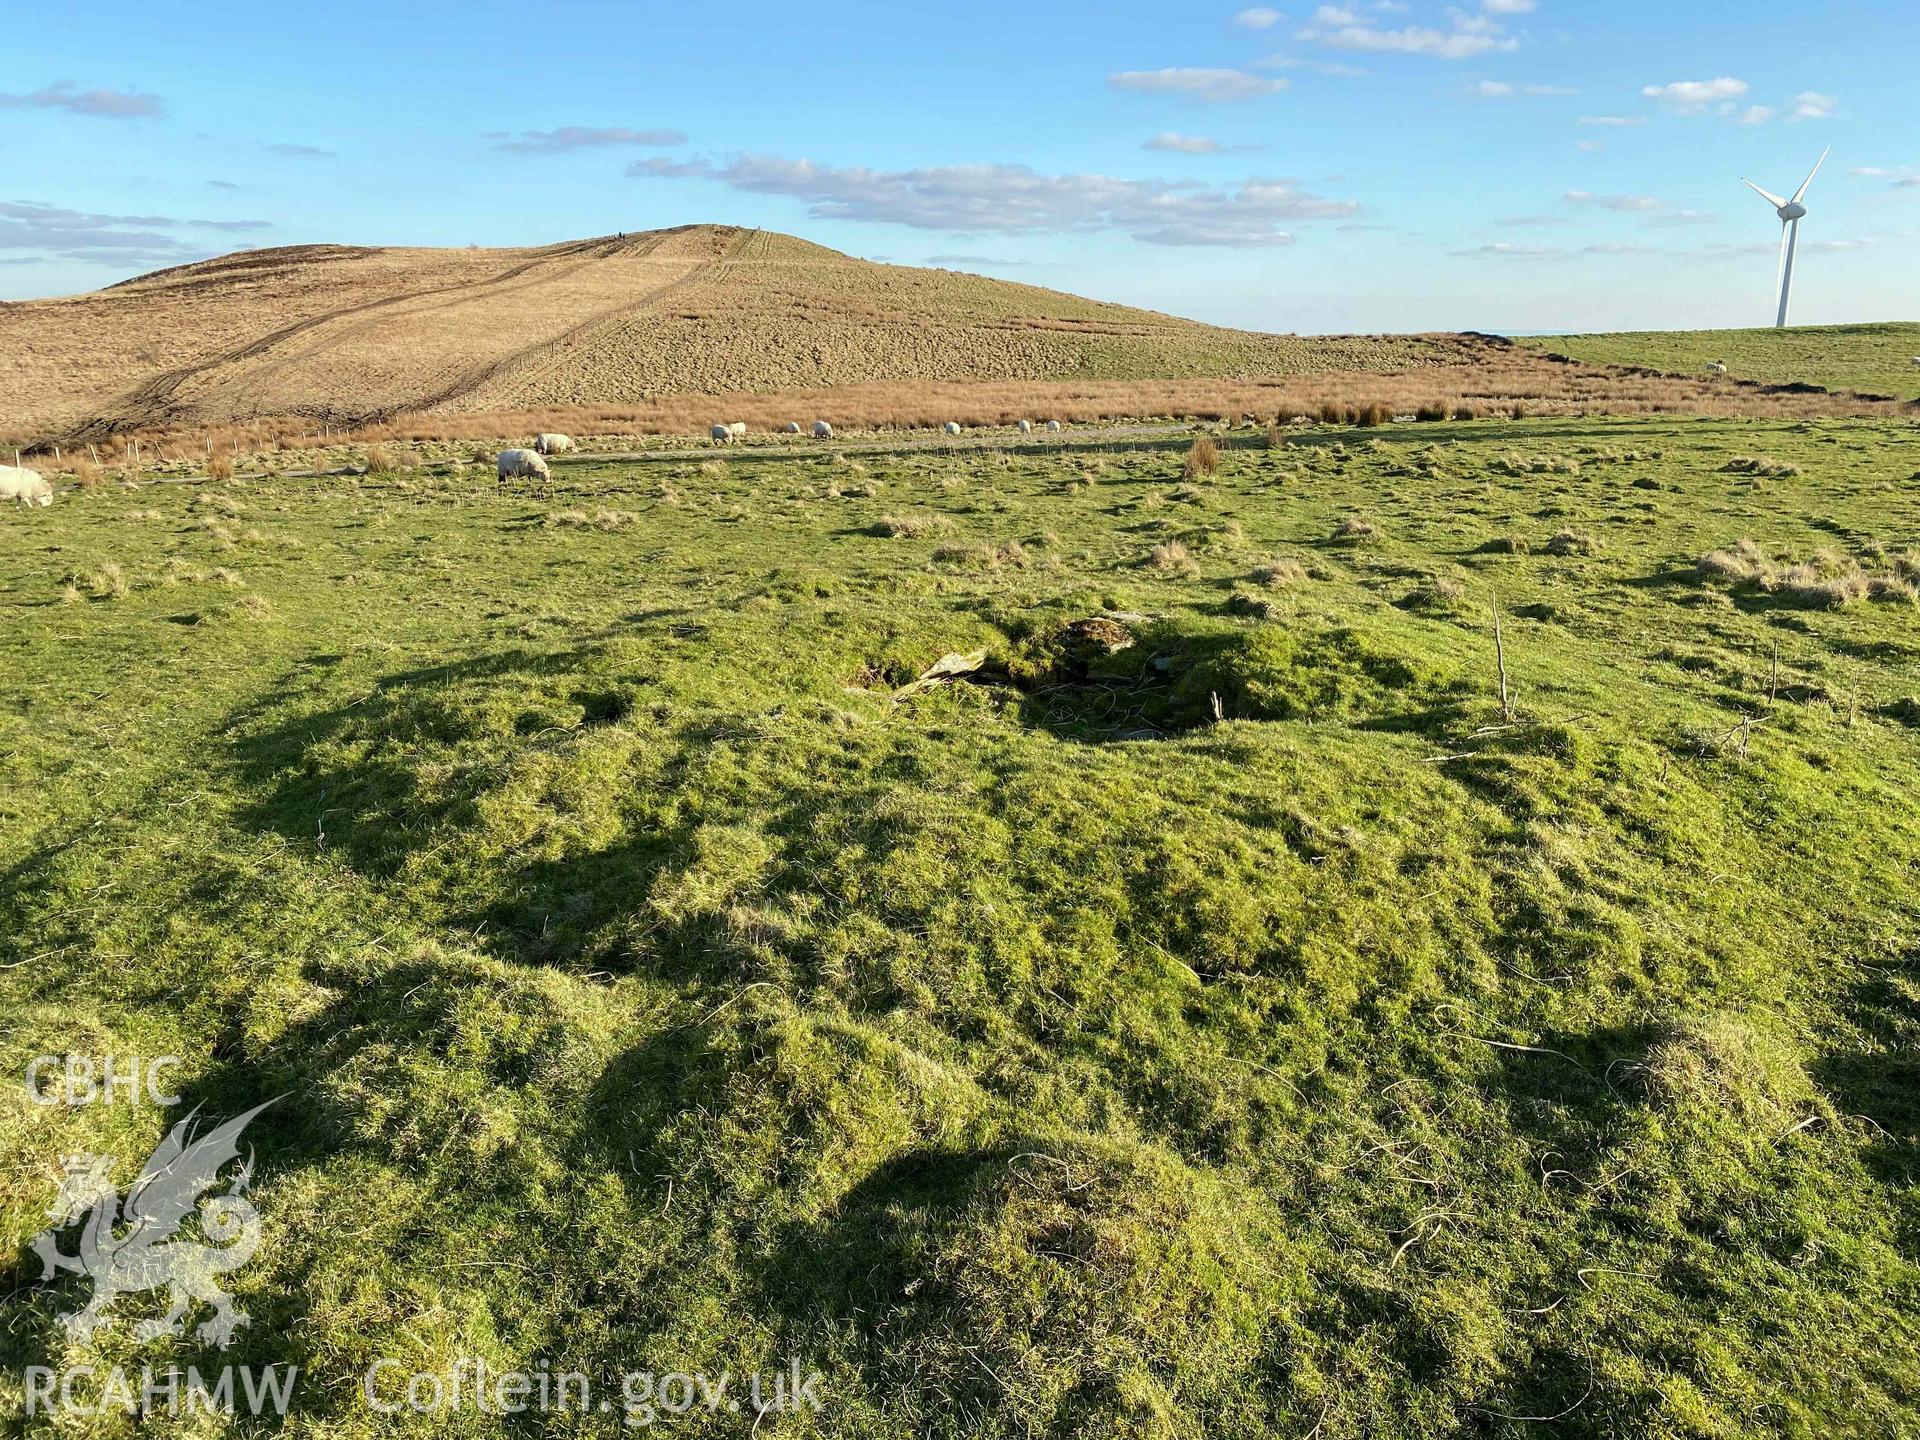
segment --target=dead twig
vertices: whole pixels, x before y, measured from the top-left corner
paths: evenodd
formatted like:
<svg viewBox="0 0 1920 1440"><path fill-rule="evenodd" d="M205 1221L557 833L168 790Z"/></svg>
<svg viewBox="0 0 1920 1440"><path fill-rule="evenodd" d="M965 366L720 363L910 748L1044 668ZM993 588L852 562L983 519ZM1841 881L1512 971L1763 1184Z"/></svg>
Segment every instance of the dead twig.
<svg viewBox="0 0 1920 1440"><path fill-rule="evenodd" d="M1509 693L1508 675L1504 650L1504 642L1497 596L1497 592L1489 592L1492 596L1492 610L1493 632L1496 655L1500 706L1503 723L1510 726L1516 723Z"/></svg>

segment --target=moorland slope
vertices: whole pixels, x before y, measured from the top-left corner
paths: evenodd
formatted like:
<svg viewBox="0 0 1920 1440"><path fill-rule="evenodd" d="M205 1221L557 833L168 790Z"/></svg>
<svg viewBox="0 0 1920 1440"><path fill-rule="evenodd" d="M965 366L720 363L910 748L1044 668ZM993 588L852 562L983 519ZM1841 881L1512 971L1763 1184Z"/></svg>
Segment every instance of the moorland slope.
<svg viewBox="0 0 1920 1440"><path fill-rule="evenodd" d="M92 294L0 306L0 432L38 438L213 425L285 415L350 425L421 413L449 414L635 404L666 395L752 393L914 380L1112 381L1392 370L1461 361L1463 341L1441 337L1291 337L1238 331L975 275L866 262L787 235L699 224L528 248L443 249L314 245L243 252L150 274Z"/></svg>

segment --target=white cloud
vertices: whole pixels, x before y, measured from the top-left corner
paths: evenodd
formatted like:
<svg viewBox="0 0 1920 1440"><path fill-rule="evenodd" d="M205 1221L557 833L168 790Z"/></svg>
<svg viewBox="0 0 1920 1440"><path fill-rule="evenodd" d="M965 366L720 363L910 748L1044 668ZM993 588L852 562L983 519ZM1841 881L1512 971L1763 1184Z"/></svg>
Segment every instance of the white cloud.
<svg viewBox="0 0 1920 1440"><path fill-rule="evenodd" d="M1253 69L1307 69L1331 77L1357 77L1367 75L1367 71L1361 68L1338 63L1302 59L1281 54L1275 54L1253 62Z"/></svg>
<svg viewBox="0 0 1920 1440"><path fill-rule="evenodd" d="M1536 8L1536 0L1482 0L1483 8L1491 13L1504 14L1524 14L1533 12Z"/></svg>
<svg viewBox="0 0 1920 1440"><path fill-rule="evenodd" d="M1605 149L1605 142L1591 139L1583 139L1575 142L1578 149L1586 153L1599 153Z"/></svg>
<svg viewBox="0 0 1920 1440"><path fill-rule="evenodd" d="M1118 229L1149 245L1263 247L1291 243L1288 222L1353 216L1359 205L1312 195L1286 179L1249 178L1231 186L1211 186L1192 181L1134 180L1095 174L1049 175L1019 165L966 165L890 171L823 166L804 160L741 154L724 163L656 157L634 162L626 173L637 178L702 178L748 193L785 195L804 201L812 218L889 223L962 234L1082 233Z"/></svg>
<svg viewBox="0 0 1920 1440"><path fill-rule="evenodd" d="M1184 135L1174 131L1163 131L1156 134L1143 144L1142 148L1153 151L1193 154L1215 154L1224 152L1228 147L1217 140L1205 137Z"/></svg>
<svg viewBox="0 0 1920 1440"><path fill-rule="evenodd" d="M1794 107L1789 117L1793 120L1815 120L1833 118L1837 104L1837 97L1812 91L1804 91L1794 96Z"/></svg>
<svg viewBox="0 0 1920 1440"><path fill-rule="evenodd" d="M948 268L1023 268L1032 266L1039 262L972 254L939 254L926 257L924 263L929 266ZM869 257L879 261L883 257Z"/></svg>
<svg viewBox="0 0 1920 1440"><path fill-rule="evenodd" d="M1296 39L1359 52L1421 54L1450 59L1463 59L1494 52L1517 50L1519 41L1503 33L1499 25L1487 17L1451 8L1447 13L1450 28L1444 30L1429 26L1410 26L1398 29L1381 29L1362 21L1355 11L1345 7L1325 5L1315 12L1315 23L1297 32Z"/></svg>
<svg viewBox="0 0 1920 1440"><path fill-rule="evenodd" d="M1540 260L1564 258L1568 252L1558 247L1537 247L1498 242L1468 249L1456 250L1450 253L1457 257L1514 259L1521 260Z"/></svg>
<svg viewBox="0 0 1920 1440"><path fill-rule="evenodd" d="M271 228L268 222L256 220L185 220L159 215L129 215L92 213L33 202L0 202L0 250L35 250L65 258L121 267L171 265L208 257L212 252L204 246L164 232L186 228L231 232L248 232Z"/></svg>
<svg viewBox="0 0 1920 1440"><path fill-rule="evenodd" d="M1259 30L1269 29L1280 23L1285 18L1279 11L1266 7L1256 7L1241 10L1233 18L1233 24L1241 28Z"/></svg>
<svg viewBox="0 0 1920 1440"><path fill-rule="evenodd" d="M1147 92L1185 94L1212 103L1244 100L1286 89L1289 83L1285 78L1256 76L1241 70L1192 67L1170 67L1157 70L1120 72L1108 77L1112 88Z"/></svg>
<svg viewBox="0 0 1920 1440"><path fill-rule="evenodd" d="M1749 93L1747 82L1731 77L1722 77L1712 80L1675 82L1665 85L1647 85L1642 88L1642 96L1685 111L1699 111L1713 104L1737 100Z"/></svg>
<svg viewBox="0 0 1920 1440"><path fill-rule="evenodd" d="M17 108L27 107L64 109L74 113L105 118L159 118L164 112L164 101L149 93L101 88L82 91L71 81L60 81L28 94L0 93L0 107Z"/></svg>
<svg viewBox="0 0 1920 1440"><path fill-rule="evenodd" d="M1608 115L1588 115L1579 117L1577 124L1592 127L1622 128L1643 126L1648 122L1643 118Z"/></svg>
<svg viewBox="0 0 1920 1440"><path fill-rule="evenodd" d="M1762 125L1773 119L1777 112L1772 107L1756 104L1749 107L1739 115L1739 123L1746 125Z"/></svg>
<svg viewBox="0 0 1920 1440"><path fill-rule="evenodd" d="M553 154L592 149L623 147L672 147L686 144L687 136L680 131L669 129L634 129L623 127L600 127L563 126L549 131L525 131L516 138L498 132L488 137L496 140L495 149L520 153Z"/></svg>
<svg viewBox="0 0 1920 1440"><path fill-rule="evenodd" d="M1676 226L1713 223L1720 218L1714 214L1691 209L1679 209L1667 211L1651 218L1650 224L1664 226Z"/></svg>
<svg viewBox="0 0 1920 1440"><path fill-rule="evenodd" d="M1484 80L1470 87L1470 93L1479 98L1509 98L1520 96L1536 98L1572 96L1579 92L1574 88L1558 84L1532 83L1521 84L1512 82Z"/></svg>
<svg viewBox="0 0 1920 1440"><path fill-rule="evenodd" d="M1590 206L1620 213L1651 212L1663 209L1663 202L1653 197L1637 195L1602 195L1583 190L1569 190L1563 197L1567 203L1585 206Z"/></svg>
<svg viewBox="0 0 1920 1440"><path fill-rule="evenodd" d="M1854 176L1869 178L1891 178L1903 173L1890 168L1873 166L1850 168L1847 173Z"/></svg>

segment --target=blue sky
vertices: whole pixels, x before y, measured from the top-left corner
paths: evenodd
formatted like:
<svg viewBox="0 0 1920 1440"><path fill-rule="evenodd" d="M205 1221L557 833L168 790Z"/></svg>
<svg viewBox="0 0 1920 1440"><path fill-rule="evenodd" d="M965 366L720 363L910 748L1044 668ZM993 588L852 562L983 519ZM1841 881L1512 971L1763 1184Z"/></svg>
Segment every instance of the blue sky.
<svg viewBox="0 0 1920 1440"><path fill-rule="evenodd" d="M1779 222L1739 179L1790 193L1828 144L1834 153L1809 193L1793 317L1805 323L1920 316L1920 103L1911 4L1524 0L1358 0L1346 6L1118 3L715 5L365 3L29 6L7 0L0 123L0 299L71 293L205 253L289 243L526 244L699 221L768 226L866 257L951 266L1247 327L1308 332L1479 328L1511 331L1769 323Z"/></svg>

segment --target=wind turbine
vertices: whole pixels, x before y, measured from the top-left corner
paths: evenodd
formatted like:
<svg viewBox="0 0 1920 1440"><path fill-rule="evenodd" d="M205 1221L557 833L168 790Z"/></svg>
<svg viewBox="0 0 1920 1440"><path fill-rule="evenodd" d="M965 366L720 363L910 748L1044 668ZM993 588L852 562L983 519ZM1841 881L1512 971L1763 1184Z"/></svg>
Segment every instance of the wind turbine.
<svg viewBox="0 0 1920 1440"><path fill-rule="evenodd" d="M1799 221L1809 212L1801 202L1807 190L1830 151L1829 145L1791 199L1784 199L1748 181L1743 182L1774 206L1783 226L1779 273L1779 305L1775 328L1785 328L1787 322Z"/></svg>

